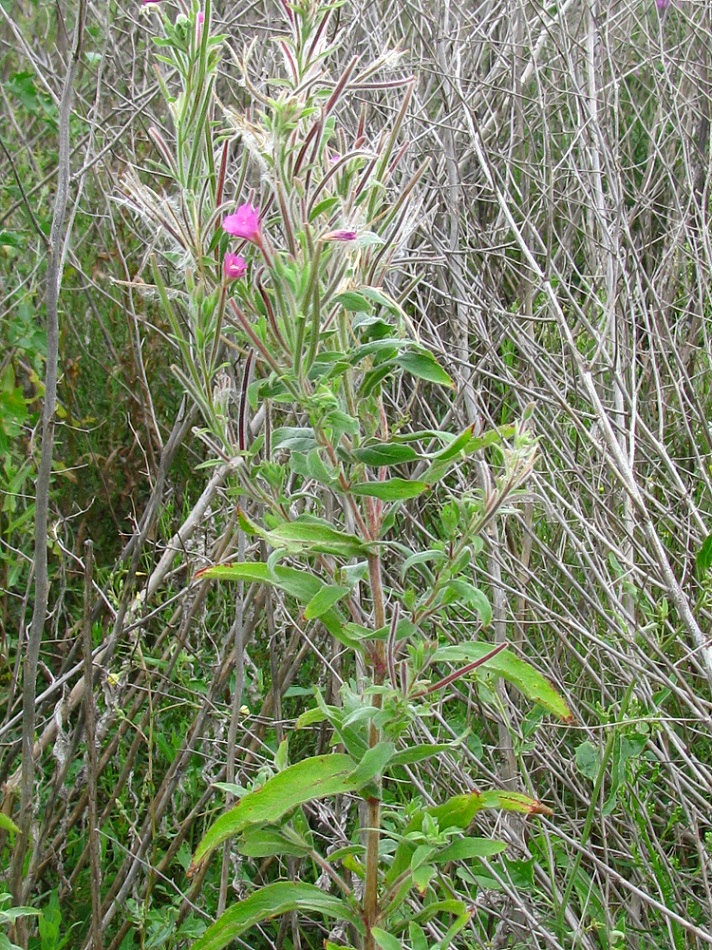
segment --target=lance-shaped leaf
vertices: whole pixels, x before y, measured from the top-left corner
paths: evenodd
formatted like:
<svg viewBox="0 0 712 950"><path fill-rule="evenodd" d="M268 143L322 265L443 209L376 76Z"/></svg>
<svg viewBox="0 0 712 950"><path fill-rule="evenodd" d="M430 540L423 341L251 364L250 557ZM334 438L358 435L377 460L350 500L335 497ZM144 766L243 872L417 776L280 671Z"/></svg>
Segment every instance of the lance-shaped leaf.
<svg viewBox="0 0 712 950"><path fill-rule="evenodd" d="M362 922L346 900L333 896L310 884L286 882L276 882L260 888L246 898L231 906L192 946L192 950L221 950L246 931L262 921L294 911L312 913L350 923L362 934L364 929Z"/></svg>
<svg viewBox="0 0 712 950"><path fill-rule="evenodd" d="M522 793L497 790L490 790L479 793L480 803L480 809L498 809L528 815L540 814L549 816L553 815L552 809L540 802Z"/></svg>
<svg viewBox="0 0 712 950"><path fill-rule="evenodd" d="M441 830L454 828L465 831L478 813L484 809L496 809L526 814L552 814L551 809L534 799L521 793L496 790L481 792L476 791L454 796L441 805L429 807L418 813L411 821L405 830L405 834L421 831L426 814L433 819ZM416 847L415 843L406 839L399 844L392 864L386 874L386 883L391 884L409 867L412 855Z"/></svg>
<svg viewBox="0 0 712 950"><path fill-rule="evenodd" d="M454 389L454 384L450 376L439 364L433 355L428 350L412 350L401 354L396 358L396 363L412 375L428 381Z"/></svg>
<svg viewBox="0 0 712 950"><path fill-rule="evenodd" d="M474 858L484 858L493 856L506 850L507 845L503 842L487 838L473 837L464 837L456 840L448 846L431 857L432 863L441 864L456 860L470 860Z"/></svg>
<svg viewBox="0 0 712 950"><path fill-rule="evenodd" d="M393 757L396 748L392 742L387 741L378 743L367 750L352 776L360 788L382 772Z"/></svg>
<svg viewBox="0 0 712 950"><path fill-rule="evenodd" d="M363 287L359 290L363 296L371 300L375 303L383 307L396 316L405 316L403 309L396 301L381 290L371 287Z"/></svg>
<svg viewBox="0 0 712 950"><path fill-rule="evenodd" d="M241 833L250 826L276 823L296 807L309 801L354 790L357 786L352 776L357 764L348 755L334 753L309 758L287 768L273 776L260 788L247 794L231 809L216 820L203 838L195 852L190 870L194 873L198 865L222 842Z"/></svg>
<svg viewBox="0 0 712 950"><path fill-rule="evenodd" d="M346 310L353 312L369 312L372 308L372 304L361 294L354 291L346 291L334 296L332 300L333 303L341 306Z"/></svg>
<svg viewBox="0 0 712 950"><path fill-rule="evenodd" d="M404 950L403 945L399 939L381 928L373 927L371 932L380 950Z"/></svg>
<svg viewBox="0 0 712 950"><path fill-rule="evenodd" d="M241 508L239 514L240 523L244 530L263 538L274 548L283 549L292 554L298 554L306 551L315 554L330 554L347 558L363 556L373 552L373 545L363 541L355 535L333 528L329 522L310 516L300 517L290 522L286 522L271 530L264 529L248 518Z"/></svg>
<svg viewBox="0 0 712 950"><path fill-rule="evenodd" d="M472 607L478 614L483 625L488 626L492 618L492 608L486 594L472 584L460 578L454 578L448 582L442 592L440 603L444 606L456 603Z"/></svg>
<svg viewBox="0 0 712 950"><path fill-rule="evenodd" d="M358 461L372 467L383 467L397 465L418 460L421 456L409 445L398 442L391 443L380 443L365 446L352 450L351 455Z"/></svg>
<svg viewBox="0 0 712 950"><path fill-rule="evenodd" d="M308 427L284 427L273 430L271 444L273 450L277 448L294 452L300 452L305 453L317 448L317 444L314 434L313 429Z"/></svg>
<svg viewBox="0 0 712 950"><path fill-rule="evenodd" d="M395 753L389 763L389 768L393 768L397 766L410 764L421 761L439 754L444 751L451 751L456 748L461 744L459 739L453 742L447 743L424 743L408 747Z"/></svg>
<svg viewBox="0 0 712 950"><path fill-rule="evenodd" d="M219 565L204 569L196 573L196 578L209 578L234 581L261 582L279 588L304 603L308 603L325 585L319 578L303 571L278 565L273 567L263 562L236 562L231 564Z"/></svg>
<svg viewBox="0 0 712 950"><path fill-rule="evenodd" d="M473 436L474 424L472 424L456 437L448 444L444 447L428 457L442 461L448 461L457 457L460 453L464 451L471 441Z"/></svg>
<svg viewBox="0 0 712 950"><path fill-rule="evenodd" d="M296 521L283 524L267 533L267 541L275 547L286 546L297 551L307 550L314 553L330 554L348 558L367 555L373 551L373 546L362 541L356 536L335 529L326 524Z"/></svg>
<svg viewBox="0 0 712 950"><path fill-rule="evenodd" d="M705 539L698 552L696 558L696 571L698 579L703 579L709 569L712 565L712 533Z"/></svg>
<svg viewBox="0 0 712 950"><path fill-rule="evenodd" d="M304 610L304 617L308 620L319 618L329 611L333 606L349 594L352 588L343 586L332 585L322 587L309 602Z"/></svg>
<svg viewBox="0 0 712 950"><path fill-rule="evenodd" d="M327 590L330 586L317 577L303 571L279 565L273 567L264 562L237 562L204 569L196 573L195 578L210 578L224 580L264 583L282 590L306 605L311 604L320 592ZM334 637L349 647L359 648L357 644L344 631L345 621L333 607L319 615L319 620Z"/></svg>
<svg viewBox="0 0 712 950"><path fill-rule="evenodd" d="M309 854L311 850L310 844L299 836L293 830L288 828L284 830L273 827L258 828L250 827L240 835L236 845L238 851L242 854L249 857L265 857L275 855L283 855L304 856Z"/></svg>
<svg viewBox="0 0 712 950"><path fill-rule="evenodd" d="M374 497L387 502L404 500L416 497L429 489L429 485L423 482L407 480L400 478L392 478L382 481L373 481L358 483L351 486L351 492L356 495Z"/></svg>
<svg viewBox="0 0 712 950"><path fill-rule="evenodd" d="M14 833L21 833L19 827L7 816L4 813L0 812L0 829L6 831Z"/></svg>
<svg viewBox="0 0 712 950"><path fill-rule="evenodd" d="M570 722L573 718L571 711L559 693L548 679L527 662L517 657L508 650L504 650L486 663L486 671L495 673L514 685L530 700L539 704L565 721ZM491 649L491 645L484 642L477 642L439 648L434 656L436 661L459 663L479 659Z"/></svg>

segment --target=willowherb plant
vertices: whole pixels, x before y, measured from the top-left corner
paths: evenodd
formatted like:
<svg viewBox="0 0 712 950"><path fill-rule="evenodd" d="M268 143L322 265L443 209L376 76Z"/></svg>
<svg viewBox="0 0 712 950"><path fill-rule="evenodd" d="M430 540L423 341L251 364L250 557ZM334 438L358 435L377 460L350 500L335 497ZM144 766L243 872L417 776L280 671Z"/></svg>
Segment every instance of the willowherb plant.
<svg viewBox="0 0 712 950"><path fill-rule="evenodd" d="M220 564L200 576L265 585L300 603L300 623L321 625L352 658L352 679L343 688L339 703L328 704L316 687L313 706L298 719L297 728L328 722L337 751L289 763L287 742L280 748L272 777L256 788L239 790L240 801L212 825L194 854L191 874L203 868L211 853L229 838L250 857L289 856L304 860L303 881L274 881L232 905L194 945L197 950L217 950L263 920L297 910L341 921L351 946L395 950L406 938L414 949L430 946L425 925L436 918L447 923L437 947L445 949L469 920L470 910L453 896L442 869L449 861L497 854L505 845L467 834L474 816L485 807L535 814L547 809L522 793L469 789L441 804L382 815L383 784L409 766L452 748L438 743L413 743L414 727L444 689L484 664L558 716L569 718L568 708L545 678L498 643L454 637L460 611L469 610L484 632L492 615L487 597L472 580L484 528L523 483L532 465L535 447L524 423L485 433L416 428L395 413L389 398L395 379L440 388L444 407L455 387L431 351L419 341L406 312L408 288L396 297L386 283L396 251L406 255L408 234L418 220L413 200L423 167L405 182L399 177L406 144L398 144L411 88L409 79L380 79L392 56L364 65L354 58L334 78L329 70L336 50L327 40L334 6L299 0L283 6L287 32L274 40L283 57L283 75L269 79L270 95L251 83L249 53L242 63L242 83L252 103L246 114L225 110L229 130L216 121L214 90L223 38L211 33L211 5L186 7L174 22L164 8L160 60L171 68L162 83L174 126L172 140L156 129L151 134L172 189L168 199L132 176L125 181L126 198L154 222L185 265L185 287L173 287L154 262L155 285L169 318L178 360L175 371L203 415L202 436L216 460L231 463L238 485L240 530L263 543L267 559ZM338 795L359 799L348 846L322 854L303 809L312 801ZM354 138L339 122L351 93L401 86L405 95L389 129L372 140L363 112ZM447 477L481 451L497 445L504 471L494 491L449 498ZM414 551L398 536L403 507L415 500L428 511L430 546ZM233 142L244 146L235 192L226 196ZM243 361L240 388L230 379L227 351ZM327 889L308 879L312 872L328 882Z"/></svg>

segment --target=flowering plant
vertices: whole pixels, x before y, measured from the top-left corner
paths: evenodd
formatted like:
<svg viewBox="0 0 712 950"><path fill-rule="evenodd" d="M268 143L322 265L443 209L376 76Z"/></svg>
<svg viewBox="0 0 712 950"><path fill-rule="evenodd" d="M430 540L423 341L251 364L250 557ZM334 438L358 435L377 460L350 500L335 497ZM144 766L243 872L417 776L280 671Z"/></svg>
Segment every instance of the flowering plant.
<svg viewBox="0 0 712 950"><path fill-rule="evenodd" d="M299 0L284 6L287 33L277 41L285 64L278 97L266 97L252 86L246 61L242 81L256 103L248 115L227 111L232 130L215 147L212 91L222 38L211 35L211 8L192 6L193 30L164 20L163 56L183 79L181 93L169 99L176 131L172 150L159 132L152 134L183 211L170 215L158 197L134 178L127 181L127 195L183 252L188 260L180 313L157 265L153 272L182 363L174 369L203 415L205 445L233 467L238 504L239 559L202 570L201 577L261 586L271 596L297 602L305 634L330 636L343 652L341 690L327 701L319 688L295 727L328 726L335 750L291 760L288 740L279 747L273 776L251 788L227 785L241 800L213 823L194 853L190 874L204 874L211 853L230 839L246 857L288 856L304 863L303 879L274 881L231 905L194 945L197 950L219 950L258 922L297 910L338 920L349 946L392 950L406 931L415 946L427 946L425 927L436 918L447 926L443 949L468 922L471 910L450 896L441 868L458 858L483 859L504 849L503 843L470 836L470 823L483 808L533 814L547 809L523 793L468 788L443 803L415 802L384 817L384 783L407 778L409 767L452 749L435 741L419 741L419 727L436 699L485 666L558 716L571 715L555 689L526 662L486 636L492 609L476 578L482 531L523 482L533 463L535 446L524 422L487 433L411 427L394 409L396 388L433 387L446 407L456 386L433 352L419 340L406 310L408 293L394 294L388 283L396 251L407 255L409 234L419 218L412 204L424 166L400 180L405 150L398 142L410 95L409 77L382 84L405 93L389 132L370 143L363 121L351 142L341 123L352 87L376 89L388 57L359 69L353 60L335 80L329 73L328 25L334 7ZM319 847L308 818L314 802L339 795L355 804L343 845L329 854ZM500 481L491 493L451 496L450 475L492 445L503 462ZM430 507L430 545L415 551L400 539L402 518L413 502ZM228 369L227 352L241 360L242 378L232 401L215 382ZM240 138L247 147L237 185L228 198L233 140ZM245 200L242 190L251 168L259 169L259 201ZM228 249L228 236L247 242L246 259ZM261 559L244 555L248 537L265 553ZM469 638L456 637L463 614L468 617ZM199 13L205 13L199 43L195 39Z"/></svg>
<svg viewBox="0 0 712 950"><path fill-rule="evenodd" d="M228 234L239 237L256 244L260 243L260 233L259 210L248 203L238 207L235 213L225 217L222 222L222 228Z"/></svg>

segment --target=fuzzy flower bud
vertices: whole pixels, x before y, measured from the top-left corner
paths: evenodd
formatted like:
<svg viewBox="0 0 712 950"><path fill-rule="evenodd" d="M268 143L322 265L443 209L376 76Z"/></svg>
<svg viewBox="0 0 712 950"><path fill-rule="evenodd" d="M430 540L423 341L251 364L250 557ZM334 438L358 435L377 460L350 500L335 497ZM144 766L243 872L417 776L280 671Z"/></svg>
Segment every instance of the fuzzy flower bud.
<svg viewBox="0 0 712 950"><path fill-rule="evenodd" d="M323 240L328 241L335 241L348 242L355 241L358 237L357 231L350 229L339 229L329 232L323 236Z"/></svg>

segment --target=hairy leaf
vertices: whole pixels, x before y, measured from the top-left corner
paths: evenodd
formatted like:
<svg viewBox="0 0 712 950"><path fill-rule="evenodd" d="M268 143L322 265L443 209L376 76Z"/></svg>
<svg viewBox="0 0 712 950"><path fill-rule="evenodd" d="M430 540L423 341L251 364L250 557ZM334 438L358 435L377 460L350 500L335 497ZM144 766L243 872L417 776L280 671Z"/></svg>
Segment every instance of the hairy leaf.
<svg viewBox="0 0 712 950"><path fill-rule="evenodd" d="M397 364L411 374L418 378L451 388L455 388L450 376L439 364L430 351L407 351L399 355L396 360Z"/></svg>
<svg viewBox="0 0 712 950"><path fill-rule="evenodd" d="M308 758L287 768L273 776L260 788L247 794L229 811L218 818L208 831L196 849L191 867L193 869L222 842L240 833L251 825L267 824L277 822L300 804L320 798L355 790L357 786L352 776L357 764L347 755L334 753Z"/></svg>
<svg viewBox="0 0 712 950"><path fill-rule="evenodd" d="M351 592L351 588L337 585L329 585L324 587L315 594L304 609L304 617L308 620L320 617Z"/></svg>
<svg viewBox="0 0 712 950"><path fill-rule="evenodd" d="M327 893L313 885L303 883L277 882L260 888L246 898L231 906L192 946L192 950L220 950L256 924L268 919L294 911L314 913L351 923L359 932L363 933L363 925L359 917L344 900Z"/></svg>
<svg viewBox="0 0 712 950"><path fill-rule="evenodd" d="M489 857L500 853L506 849L507 845L503 842L486 838L466 837L455 841L438 853L432 858L433 862L440 864L455 860Z"/></svg>
<svg viewBox="0 0 712 950"><path fill-rule="evenodd" d="M490 659L484 668L488 672L494 672L515 686L530 700L539 704L565 721L572 721L573 716L569 707L549 680L526 661L515 656L507 649ZM452 647L447 646L437 650L435 660L456 663L479 659L492 649L490 644L483 642L456 645Z"/></svg>
<svg viewBox="0 0 712 950"><path fill-rule="evenodd" d="M353 450L351 454L356 460L373 467L382 467L396 465L414 461L418 459L419 455L411 446L401 443L382 443L374 445L369 445Z"/></svg>
<svg viewBox="0 0 712 950"><path fill-rule="evenodd" d="M430 488L426 483L398 478L393 478L382 481L374 481L358 483L351 487L351 492L356 495L375 497L384 501L398 501L416 497Z"/></svg>

